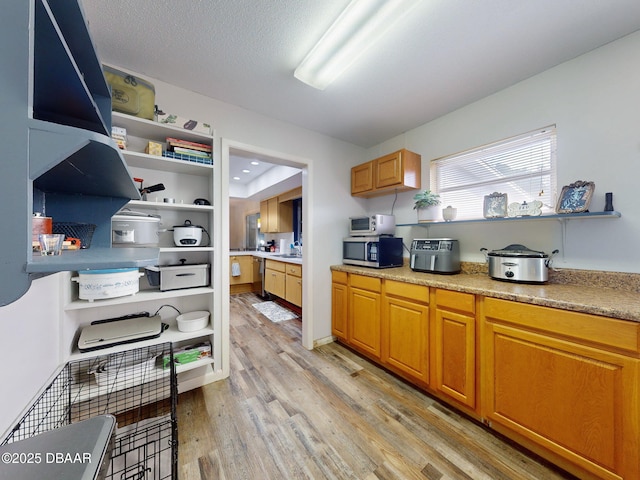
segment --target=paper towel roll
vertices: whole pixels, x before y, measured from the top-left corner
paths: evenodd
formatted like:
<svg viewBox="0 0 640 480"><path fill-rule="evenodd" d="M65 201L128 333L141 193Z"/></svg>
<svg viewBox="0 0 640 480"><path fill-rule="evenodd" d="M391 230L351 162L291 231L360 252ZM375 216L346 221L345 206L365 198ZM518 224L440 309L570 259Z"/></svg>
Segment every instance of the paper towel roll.
<svg viewBox="0 0 640 480"><path fill-rule="evenodd" d="M280 253L286 253L285 250L285 241L284 239L280 239L280 244L279 249Z"/></svg>

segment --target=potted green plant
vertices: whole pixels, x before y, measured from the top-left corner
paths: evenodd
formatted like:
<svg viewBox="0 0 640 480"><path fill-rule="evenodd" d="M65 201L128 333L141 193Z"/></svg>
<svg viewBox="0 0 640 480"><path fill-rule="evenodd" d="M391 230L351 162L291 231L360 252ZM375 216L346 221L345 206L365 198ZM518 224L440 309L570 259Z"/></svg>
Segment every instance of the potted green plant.
<svg viewBox="0 0 640 480"><path fill-rule="evenodd" d="M437 220L439 217L439 209L437 208L441 203L439 194L434 193L429 190L425 190L415 194L413 198L415 202L413 209L417 210L419 224L420 222L429 222Z"/></svg>

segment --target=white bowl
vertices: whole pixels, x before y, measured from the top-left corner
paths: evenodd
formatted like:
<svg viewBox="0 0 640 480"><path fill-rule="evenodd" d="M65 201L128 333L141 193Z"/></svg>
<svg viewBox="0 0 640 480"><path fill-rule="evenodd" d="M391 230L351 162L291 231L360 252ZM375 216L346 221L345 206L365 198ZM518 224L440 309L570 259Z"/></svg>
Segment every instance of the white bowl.
<svg viewBox="0 0 640 480"><path fill-rule="evenodd" d="M210 313L207 311L194 311L179 315L176 319L179 331L184 332L191 332L203 329L208 325Z"/></svg>

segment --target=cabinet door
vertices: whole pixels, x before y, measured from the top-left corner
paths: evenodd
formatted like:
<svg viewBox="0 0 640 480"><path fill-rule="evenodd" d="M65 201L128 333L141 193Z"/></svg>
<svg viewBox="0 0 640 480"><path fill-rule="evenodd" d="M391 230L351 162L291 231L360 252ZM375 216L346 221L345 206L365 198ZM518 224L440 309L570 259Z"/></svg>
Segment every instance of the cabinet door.
<svg viewBox="0 0 640 480"><path fill-rule="evenodd" d="M268 200L264 200L260 202L260 231L263 233L267 233L271 232L270 228L269 219Z"/></svg>
<svg viewBox="0 0 640 480"><path fill-rule="evenodd" d="M383 362L421 381L428 383L429 379L428 371L429 315L428 305L386 295L383 304L382 336L383 340L382 357Z"/></svg>
<svg viewBox="0 0 640 480"><path fill-rule="evenodd" d="M475 317L445 310L438 308L435 315L435 339L434 343L435 365L436 374L434 388L463 404L472 408L476 406L475 368L476 364L475 333Z"/></svg>
<svg viewBox="0 0 640 480"><path fill-rule="evenodd" d="M270 269L267 269L265 276L265 284L264 289L269 292L281 298L285 298L285 280L286 274L283 272Z"/></svg>
<svg viewBox="0 0 640 480"><path fill-rule="evenodd" d="M286 288L285 286L286 295L285 299L294 305L301 307L302 305L302 272L301 265L292 264L288 264L286 270Z"/></svg>
<svg viewBox="0 0 640 480"><path fill-rule="evenodd" d="M281 201L280 197L278 197L277 212L277 231L285 233L288 232L293 232L293 200Z"/></svg>
<svg viewBox="0 0 640 480"><path fill-rule="evenodd" d="M267 214L268 220L269 232L279 232L278 215L278 202L277 197L267 200Z"/></svg>
<svg viewBox="0 0 640 480"><path fill-rule="evenodd" d="M483 386L483 416L491 421L493 427L502 425L601 478L640 478L639 464L638 417L639 360L506 325L486 323L483 328Z"/></svg>
<svg viewBox="0 0 640 480"><path fill-rule="evenodd" d="M381 346L380 341L380 324L381 294L376 292L364 290L351 286L349 293L349 302L350 324L348 341L355 347L379 359Z"/></svg>
<svg viewBox="0 0 640 480"><path fill-rule="evenodd" d="M374 186L373 173L373 162L368 162L352 168L351 171L351 195L372 190Z"/></svg>
<svg viewBox="0 0 640 480"><path fill-rule="evenodd" d="M230 264L229 265L230 285L244 284L253 282L253 257L249 256L232 256L229 260ZM233 275L233 273L237 273L239 269L239 275ZM234 268L234 264L239 265Z"/></svg>
<svg viewBox="0 0 640 480"><path fill-rule="evenodd" d="M379 158L374 161L374 189L387 189L390 187L399 187L402 191L410 189L420 188L421 182L421 158L419 154L404 149Z"/></svg>
<svg viewBox="0 0 640 480"><path fill-rule="evenodd" d="M263 260L264 261L262 258L258 257L251 257L252 259L252 268L253 272L252 282L255 283L260 283L262 278L261 271L260 272Z"/></svg>
<svg viewBox="0 0 640 480"><path fill-rule="evenodd" d="M331 311L332 325L332 335L338 338L346 341L348 336L347 333L348 309L348 289L347 284L348 274L343 272L332 271L332 307Z"/></svg>
<svg viewBox="0 0 640 480"><path fill-rule="evenodd" d="M401 184L403 179L403 173L401 151L382 157L381 157L374 162L375 174L375 188L381 188Z"/></svg>

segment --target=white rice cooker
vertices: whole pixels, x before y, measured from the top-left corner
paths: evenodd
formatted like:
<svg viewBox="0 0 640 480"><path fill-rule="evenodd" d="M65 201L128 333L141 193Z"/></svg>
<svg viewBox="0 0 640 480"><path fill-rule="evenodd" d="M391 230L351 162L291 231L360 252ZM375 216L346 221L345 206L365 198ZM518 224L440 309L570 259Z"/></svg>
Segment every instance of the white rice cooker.
<svg viewBox="0 0 640 480"><path fill-rule="evenodd" d="M202 240L202 232L206 233L207 237L207 246L210 240L208 233L204 227L197 225L193 225L191 221L187 219L183 225L178 225L173 227L173 239L176 246L183 247L190 247L201 246Z"/></svg>

